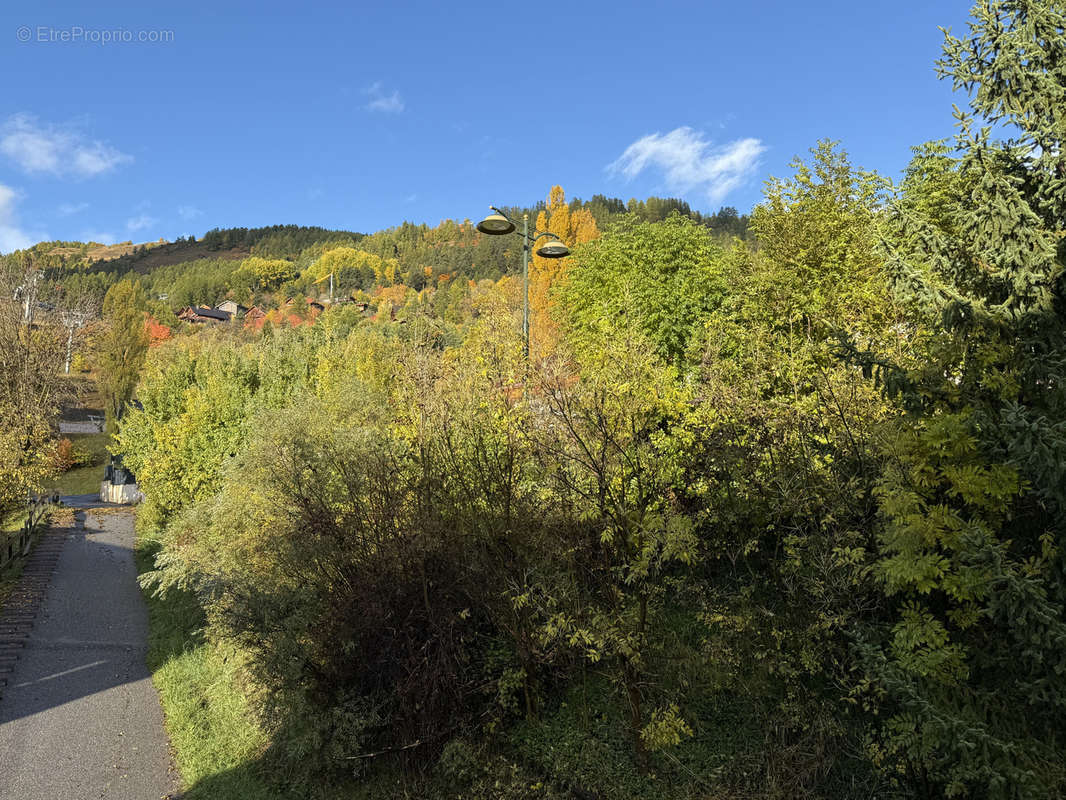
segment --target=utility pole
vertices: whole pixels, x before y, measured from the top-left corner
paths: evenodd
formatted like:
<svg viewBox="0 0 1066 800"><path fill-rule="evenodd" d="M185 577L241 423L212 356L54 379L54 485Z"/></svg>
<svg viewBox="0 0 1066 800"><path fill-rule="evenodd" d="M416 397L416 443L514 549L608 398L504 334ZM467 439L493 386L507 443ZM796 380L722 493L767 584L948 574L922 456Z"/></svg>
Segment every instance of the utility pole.
<svg viewBox="0 0 1066 800"><path fill-rule="evenodd" d="M73 336L75 328L73 324L68 324L68 339L67 344L64 370L64 374L69 375L70 371L72 356Z"/></svg>
<svg viewBox="0 0 1066 800"><path fill-rule="evenodd" d="M313 285L317 285L323 281L328 277L329 281L329 304L332 305L334 297L334 273L330 272L329 274L313 281Z"/></svg>
<svg viewBox="0 0 1066 800"><path fill-rule="evenodd" d="M37 293L36 288L41 276L41 271L34 271L33 275L24 283L15 290L14 299L22 298L23 304L23 319L24 323L27 327L31 325L33 320L33 312L36 305L36 299Z"/></svg>
<svg viewBox="0 0 1066 800"><path fill-rule="evenodd" d="M64 373L69 375L70 371L72 358L73 338L75 330L81 327L85 324L87 317L84 313L67 311L64 315L64 324L68 331L68 337L66 349L66 353Z"/></svg>
<svg viewBox="0 0 1066 800"><path fill-rule="evenodd" d="M523 321L522 325L524 344L524 354L526 362L528 363L530 355L529 275L530 241L528 221L529 217L528 213L523 213Z"/></svg>

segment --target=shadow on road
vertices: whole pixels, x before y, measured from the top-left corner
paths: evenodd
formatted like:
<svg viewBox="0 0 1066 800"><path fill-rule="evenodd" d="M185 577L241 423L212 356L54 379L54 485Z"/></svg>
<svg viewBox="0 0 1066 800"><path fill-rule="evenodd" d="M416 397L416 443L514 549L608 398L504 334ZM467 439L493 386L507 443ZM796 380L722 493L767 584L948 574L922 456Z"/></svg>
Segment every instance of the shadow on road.
<svg viewBox="0 0 1066 800"><path fill-rule="evenodd" d="M76 527L67 535L63 551L25 647L17 651L18 661L0 700L0 725L132 682L151 679L145 662L147 623L142 600L135 581L132 551L128 544L95 534L96 530L86 527L86 511L75 512Z"/></svg>
<svg viewBox="0 0 1066 800"><path fill-rule="evenodd" d="M136 580L132 514L94 509L75 512L76 527L67 530L59 558L33 626L0 702L0 797L18 800L68 796L73 786L80 797L165 797L177 788L161 707L146 664L148 633L147 609Z"/></svg>
<svg viewBox="0 0 1066 800"><path fill-rule="evenodd" d="M64 506L79 510L106 508L123 508L124 506L100 501L99 494L84 494L82 495L64 495L59 498Z"/></svg>

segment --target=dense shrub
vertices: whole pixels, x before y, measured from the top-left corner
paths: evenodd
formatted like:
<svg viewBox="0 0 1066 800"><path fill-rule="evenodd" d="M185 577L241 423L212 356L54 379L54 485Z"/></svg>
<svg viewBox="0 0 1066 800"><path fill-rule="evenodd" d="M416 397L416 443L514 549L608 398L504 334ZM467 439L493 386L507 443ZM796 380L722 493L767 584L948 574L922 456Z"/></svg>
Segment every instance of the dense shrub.
<svg viewBox="0 0 1066 800"><path fill-rule="evenodd" d="M907 797L1044 798L1066 793L1063 758L1066 585L1063 556L1063 223L1061 85L1064 15L1050 3L984 3L968 41L949 40L943 68L990 119L1010 118L1023 137L1000 144L962 117L957 156L938 143L921 148L897 193L825 142L787 178L771 181L749 224L756 244L725 247L694 222L646 207L576 249L542 300L562 338L524 358L516 280L385 289L374 319L328 311L321 323L251 338L212 333L155 348L119 441L149 497L142 517L161 547L148 584L191 591L205 611L207 640L245 653L250 692L279 773L306 795L356 774L370 795L445 797ZM377 264L392 284L396 265L436 236L490 252L467 226L402 227L359 244L395 243L396 261L336 251L323 267Z"/></svg>

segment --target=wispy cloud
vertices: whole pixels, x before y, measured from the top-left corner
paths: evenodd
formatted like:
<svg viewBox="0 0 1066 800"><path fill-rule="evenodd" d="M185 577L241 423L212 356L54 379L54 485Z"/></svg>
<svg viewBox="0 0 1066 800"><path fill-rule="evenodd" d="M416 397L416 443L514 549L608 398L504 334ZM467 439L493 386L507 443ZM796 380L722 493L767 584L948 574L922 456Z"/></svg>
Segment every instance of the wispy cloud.
<svg viewBox="0 0 1066 800"><path fill-rule="evenodd" d="M74 127L52 125L40 122L35 116L22 113L10 117L0 128L0 152L15 163L23 171L30 174L42 173L60 176L92 177L109 171L122 164L132 161L132 157L103 142L89 139Z"/></svg>
<svg viewBox="0 0 1066 800"><path fill-rule="evenodd" d="M178 207L177 211L180 218L184 220L191 220L203 215L204 212L200 209L191 205L183 205Z"/></svg>
<svg viewBox="0 0 1066 800"><path fill-rule="evenodd" d="M398 114L405 110L405 104L397 89L387 93L381 82L376 82L363 91L370 98L364 107L367 111Z"/></svg>
<svg viewBox="0 0 1066 800"><path fill-rule="evenodd" d="M156 218L143 213L138 216L134 217L127 220L126 226L128 231L133 232L141 231L154 226L160 221Z"/></svg>
<svg viewBox="0 0 1066 800"><path fill-rule="evenodd" d="M44 232L30 232L20 226L15 203L19 200L19 193L10 187L0 184L0 253L9 253L15 250L28 248L37 242L48 238Z"/></svg>
<svg viewBox="0 0 1066 800"><path fill-rule="evenodd" d="M699 132L687 127L680 127L665 134L656 133L645 136L631 144L620 157L607 167L608 173L621 174L630 180L649 168L660 170L668 190L681 193L697 190L703 191L712 203L720 202L726 195L749 180L759 166L761 154L767 149L759 139L747 138L716 146Z"/></svg>
<svg viewBox="0 0 1066 800"><path fill-rule="evenodd" d="M57 210L57 214L62 217L72 216L88 209L90 205L86 202L82 202L78 203L64 203L60 204Z"/></svg>

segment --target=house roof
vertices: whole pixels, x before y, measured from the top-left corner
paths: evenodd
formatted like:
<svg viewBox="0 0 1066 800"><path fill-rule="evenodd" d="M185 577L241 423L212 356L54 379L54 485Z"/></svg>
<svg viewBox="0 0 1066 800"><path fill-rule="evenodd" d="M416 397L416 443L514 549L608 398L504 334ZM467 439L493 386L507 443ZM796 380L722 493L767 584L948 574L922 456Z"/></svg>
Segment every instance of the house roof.
<svg viewBox="0 0 1066 800"><path fill-rule="evenodd" d="M222 310L199 307L192 308L192 310L195 315L200 317L204 317L221 321L229 321L231 317L230 313Z"/></svg>

